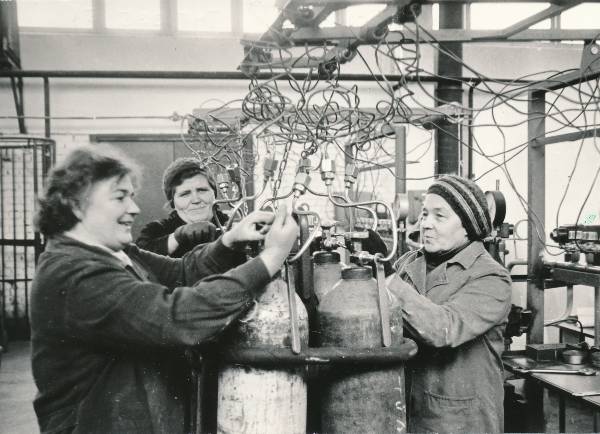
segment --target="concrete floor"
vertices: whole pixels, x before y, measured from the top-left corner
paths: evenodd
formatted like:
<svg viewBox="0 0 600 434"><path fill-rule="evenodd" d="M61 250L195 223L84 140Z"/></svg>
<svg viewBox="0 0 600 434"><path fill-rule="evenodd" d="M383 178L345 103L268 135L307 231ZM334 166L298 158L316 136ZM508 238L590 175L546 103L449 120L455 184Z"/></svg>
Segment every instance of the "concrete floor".
<svg viewBox="0 0 600 434"><path fill-rule="evenodd" d="M26 341L14 341L9 343L9 350L2 355L0 370L0 433L11 434L23 434L40 433L32 404L36 389L31 375L30 354L30 343Z"/></svg>
<svg viewBox="0 0 600 434"><path fill-rule="evenodd" d="M12 341L8 352L2 354L0 369L0 434L23 434L40 433L32 405L36 390L31 374L30 355L30 343L26 341ZM567 402L566 427L566 432L593 432L593 413L576 402ZM556 394L545 392L544 404L546 419L546 432L558 432L558 402Z"/></svg>

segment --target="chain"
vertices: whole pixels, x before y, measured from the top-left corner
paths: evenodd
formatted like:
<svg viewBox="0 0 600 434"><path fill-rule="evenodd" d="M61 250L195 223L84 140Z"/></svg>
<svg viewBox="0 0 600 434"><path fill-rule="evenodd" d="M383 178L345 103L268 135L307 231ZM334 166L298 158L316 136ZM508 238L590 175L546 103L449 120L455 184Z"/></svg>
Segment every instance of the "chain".
<svg viewBox="0 0 600 434"><path fill-rule="evenodd" d="M291 147L292 141L288 140L285 145L284 151L279 169L278 174L273 187L273 197L277 197L277 195L283 176L283 174L287 165L288 158Z"/></svg>

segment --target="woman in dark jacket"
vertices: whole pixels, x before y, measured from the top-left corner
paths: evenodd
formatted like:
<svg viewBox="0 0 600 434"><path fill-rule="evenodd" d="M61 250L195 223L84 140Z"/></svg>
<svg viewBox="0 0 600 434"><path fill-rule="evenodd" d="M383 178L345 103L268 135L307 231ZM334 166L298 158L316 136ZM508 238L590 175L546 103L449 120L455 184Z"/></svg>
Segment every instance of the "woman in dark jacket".
<svg viewBox="0 0 600 434"><path fill-rule="evenodd" d="M508 272L489 255L481 242L491 232L491 224L484 195L477 185L464 178L450 175L441 177L429 187L422 210L421 229L423 248L406 253L396 264L397 273L388 280L388 287L398 298L402 308L405 331L419 344L419 354L405 366L406 377L408 432L503 432L503 370L501 355L504 348L503 334L511 304L511 282Z"/></svg>
<svg viewBox="0 0 600 434"><path fill-rule="evenodd" d="M178 158L168 166L163 175L163 191L172 210L168 217L148 223L141 231L136 243L139 247L152 252L173 257L180 257L199 244L213 241L219 236L218 223L225 225L228 219L224 213L217 209L213 216L213 206L217 193L217 188L212 177L196 158Z"/></svg>
<svg viewBox="0 0 600 434"><path fill-rule="evenodd" d="M74 151L51 172L38 208L37 226L47 239L47 246L39 259L31 294L32 371L38 392L33 404L42 433L184 433L190 430L184 417L190 391L188 374L183 355L186 349L214 338L252 306L274 274L279 271L297 237L298 227L283 208L275 216L265 212L253 212L214 242L200 246L180 259L173 259L142 250L132 244L131 226L139 210L133 199L135 170L121 157L93 148ZM246 255L233 247L245 242L264 239L265 248L257 257L246 262Z"/></svg>

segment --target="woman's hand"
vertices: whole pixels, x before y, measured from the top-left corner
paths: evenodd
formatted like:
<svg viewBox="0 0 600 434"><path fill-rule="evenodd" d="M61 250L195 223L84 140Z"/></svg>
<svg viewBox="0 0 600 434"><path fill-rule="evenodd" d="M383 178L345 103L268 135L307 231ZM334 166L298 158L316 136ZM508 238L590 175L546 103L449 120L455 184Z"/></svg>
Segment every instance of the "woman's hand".
<svg viewBox="0 0 600 434"><path fill-rule="evenodd" d="M293 217L289 214L285 205L281 205L265 238L265 248L259 256L263 261L271 277L280 270L286 258L297 241L299 233L299 229Z"/></svg>
<svg viewBox="0 0 600 434"><path fill-rule="evenodd" d="M233 225L232 229L228 231L223 235L222 242L227 247L232 248L250 241L260 241L266 238L265 236L274 220L275 216L273 213L265 211L254 211L239 222Z"/></svg>

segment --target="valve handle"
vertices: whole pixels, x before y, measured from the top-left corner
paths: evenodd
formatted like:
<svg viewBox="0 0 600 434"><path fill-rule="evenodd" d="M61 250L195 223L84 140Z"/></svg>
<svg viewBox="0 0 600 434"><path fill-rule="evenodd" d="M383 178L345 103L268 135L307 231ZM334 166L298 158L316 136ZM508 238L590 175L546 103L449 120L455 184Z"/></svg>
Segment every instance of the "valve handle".
<svg viewBox="0 0 600 434"><path fill-rule="evenodd" d="M290 320L290 324L292 343L292 352L298 355L301 351L301 347L298 323L298 317L295 300L295 292L292 285L293 279L293 272L292 268L286 260L285 266L287 287L288 303Z"/></svg>
<svg viewBox="0 0 600 434"><path fill-rule="evenodd" d="M378 298L381 322L382 336L383 346L388 348L391 344L391 336L390 319L389 306L385 281L385 274L383 264L380 260L379 256L375 257L376 270L376 274L378 294Z"/></svg>

